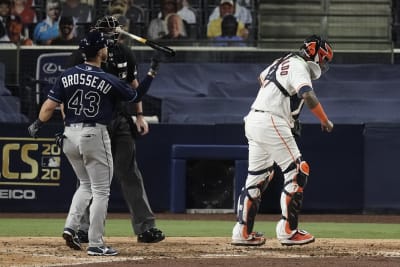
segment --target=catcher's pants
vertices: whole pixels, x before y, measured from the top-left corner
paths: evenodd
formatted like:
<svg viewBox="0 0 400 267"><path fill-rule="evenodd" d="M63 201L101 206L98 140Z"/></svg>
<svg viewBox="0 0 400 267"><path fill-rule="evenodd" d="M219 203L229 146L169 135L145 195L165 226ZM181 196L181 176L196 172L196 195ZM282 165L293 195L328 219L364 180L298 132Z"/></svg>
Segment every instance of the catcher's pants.
<svg viewBox="0 0 400 267"><path fill-rule="evenodd" d="M267 168L273 166L274 162L283 170L284 170L292 163L296 161L301 155L288 123L285 119L279 117L267 112L261 112L252 111L245 117L245 131L249 146L249 171L256 172ZM267 178L265 174L261 175L252 175L248 174L245 185L248 188L255 186L261 183ZM280 237L284 237L288 236L283 226L282 230L281 228L277 229L277 235ZM286 203L281 202L282 215L287 217L287 210ZM292 178L285 176L285 183ZM279 222L278 226L282 224Z"/></svg>
<svg viewBox="0 0 400 267"><path fill-rule="evenodd" d="M66 136L63 146L63 151L71 164L79 180L80 184L73 197L69 212L66 221L65 226L76 231L79 229L81 220L91 200L90 211L89 246L97 247L104 245L103 237L111 184L113 169L113 161L111 153L111 142L105 125L96 124L94 127L84 127L84 124L79 123L65 127L64 135Z"/></svg>

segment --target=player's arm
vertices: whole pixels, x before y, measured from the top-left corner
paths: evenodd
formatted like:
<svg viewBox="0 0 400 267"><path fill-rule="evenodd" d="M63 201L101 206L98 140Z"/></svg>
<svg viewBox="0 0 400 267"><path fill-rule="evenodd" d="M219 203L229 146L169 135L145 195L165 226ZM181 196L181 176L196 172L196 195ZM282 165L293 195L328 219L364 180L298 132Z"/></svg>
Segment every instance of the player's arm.
<svg viewBox="0 0 400 267"><path fill-rule="evenodd" d="M36 138L38 133L40 129L46 121L47 122L51 118L53 113L57 106L59 106L59 103L55 101L48 98L43 104L40 110L39 114L38 119L31 124L28 128L28 131L31 136Z"/></svg>
<svg viewBox="0 0 400 267"><path fill-rule="evenodd" d="M144 135L148 133L149 131L149 127L147 122L144 117L143 112L143 108L142 101L138 102L137 102L135 106L136 110L136 119L135 123L138 131L141 135ZM131 86L136 89L139 85L139 84L136 78L135 80L132 81Z"/></svg>
<svg viewBox="0 0 400 267"><path fill-rule="evenodd" d="M59 105L59 103L55 101L50 99L46 99L46 100L43 104L40 110L38 119L42 122L46 122L51 118L54 111Z"/></svg>
<svg viewBox="0 0 400 267"><path fill-rule="evenodd" d="M310 87L306 86L303 86L299 91L299 92L304 100L305 104L320 121L321 123L321 127L323 131L331 132L333 128L333 124L328 118L322 106L314 92Z"/></svg>
<svg viewBox="0 0 400 267"><path fill-rule="evenodd" d="M60 111L63 119L64 121L65 117L64 104L60 104Z"/></svg>
<svg viewBox="0 0 400 267"><path fill-rule="evenodd" d="M136 88L138 96L137 97L136 103L141 101L142 97L146 94L149 89L152 82L157 73L157 71L159 68L160 59L156 57L152 57L150 67L144 79L140 82L138 87Z"/></svg>

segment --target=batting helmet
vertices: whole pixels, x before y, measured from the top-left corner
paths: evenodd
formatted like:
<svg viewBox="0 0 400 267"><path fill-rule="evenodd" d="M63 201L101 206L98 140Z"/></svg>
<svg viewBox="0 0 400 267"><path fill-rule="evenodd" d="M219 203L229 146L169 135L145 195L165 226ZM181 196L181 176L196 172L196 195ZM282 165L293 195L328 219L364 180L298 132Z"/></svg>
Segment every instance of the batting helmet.
<svg viewBox="0 0 400 267"><path fill-rule="evenodd" d="M316 35L313 35L307 38L306 38L303 44L300 48L300 55L308 61L312 61L318 64L321 68L322 72L326 71L328 67L327 64L332 60L333 56L333 51L331 45L327 41Z"/></svg>
<svg viewBox="0 0 400 267"><path fill-rule="evenodd" d="M79 49L85 54L86 58L91 58L95 57L98 51L103 48L107 47L107 41L103 33L95 30L89 32L86 37L81 40L79 44Z"/></svg>

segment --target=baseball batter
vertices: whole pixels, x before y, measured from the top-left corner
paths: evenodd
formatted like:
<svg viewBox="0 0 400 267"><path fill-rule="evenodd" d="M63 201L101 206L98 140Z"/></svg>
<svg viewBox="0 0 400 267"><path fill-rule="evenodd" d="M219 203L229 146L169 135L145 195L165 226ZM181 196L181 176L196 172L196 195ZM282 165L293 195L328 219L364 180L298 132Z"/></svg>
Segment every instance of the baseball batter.
<svg viewBox="0 0 400 267"><path fill-rule="evenodd" d="M40 110L39 117L28 129L31 136L36 137L41 125L50 119L55 108L60 104L64 104L65 124L63 150L74 170L80 182L80 186L74 194L65 225L63 236L68 246L79 251L81 246L76 233L79 228L81 219L90 202L89 246L86 252L90 255L99 255L112 256L118 253L115 249L105 246L103 237L113 171L113 162L111 152L111 144L106 125L110 123L116 102L120 100L131 101L139 101L146 92L148 88L141 87L136 90L132 90L131 86L113 75L106 73L100 68L101 63L107 60L108 51L106 38L100 31L93 31L80 41L80 49L86 56L86 61L63 72L49 93L47 98Z"/></svg>
<svg viewBox="0 0 400 267"><path fill-rule="evenodd" d="M142 175L137 163L136 156L136 141L137 137L145 135L149 132L149 126L143 115L143 109L142 102L134 103L119 103L115 108L112 121L108 126L111 142L112 151L114 162L114 179L120 183L122 193L130 213L131 224L134 232L137 236L137 241L143 243L156 243L164 240L165 236L163 232L156 226L156 219L149 202L147 196ZM160 59L155 56L152 57L149 71L141 81L138 80L137 65L135 57L131 48L124 44L116 29L122 26L115 17L107 15L97 20L94 29L104 33L108 40L108 59L101 66L104 71L114 75L120 79L128 82L132 88L145 87L150 87L159 67ZM87 238L87 234L89 226L89 211L87 211L81 222L81 226L78 235L82 244L88 242ZM75 65L84 61L82 54L77 51L75 51L70 59L69 65ZM136 121L131 120L134 114L136 117Z"/></svg>
<svg viewBox="0 0 400 267"><path fill-rule="evenodd" d="M304 103L320 121L323 131L331 132L334 124L329 120L315 94L312 85L312 80L318 79L328 68L328 63L333 59L333 51L327 41L313 35L305 40L298 53L290 53L276 60L259 75L260 89L249 113L245 118L245 133L249 143L248 168L248 175L238 201L237 212L237 221L232 232L232 245L263 245L266 240L262 233L252 231L261 199L262 192L266 189L274 174L273 169L274 162L281 168L284 175L284 184L280 201L282 216L276 227L276 235L282 245L303 245L314 241L314 236L303 230L298 229L298 216L302 207L303 193L309 174L309 165L302 158L292 131Z"/></svg>

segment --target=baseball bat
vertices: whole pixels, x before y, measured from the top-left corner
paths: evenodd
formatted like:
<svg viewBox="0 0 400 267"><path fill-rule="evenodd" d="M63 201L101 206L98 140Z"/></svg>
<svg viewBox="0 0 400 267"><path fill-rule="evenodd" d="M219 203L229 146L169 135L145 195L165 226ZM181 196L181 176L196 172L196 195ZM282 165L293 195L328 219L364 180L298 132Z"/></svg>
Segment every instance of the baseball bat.
<svg viewBox="0 0 400 267"><path fill-rule="evenodd" d="M176 52L172 49L170 47L164 46L160 44L153 41L148 40L144 38L128 32L127 32L119 27L115 30L119 33L127 36L141 43L149 46L154 49L162 52L169 56L175 56Z"/></svg>

